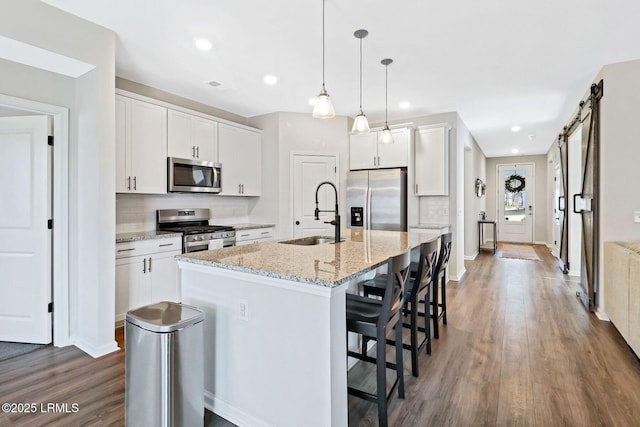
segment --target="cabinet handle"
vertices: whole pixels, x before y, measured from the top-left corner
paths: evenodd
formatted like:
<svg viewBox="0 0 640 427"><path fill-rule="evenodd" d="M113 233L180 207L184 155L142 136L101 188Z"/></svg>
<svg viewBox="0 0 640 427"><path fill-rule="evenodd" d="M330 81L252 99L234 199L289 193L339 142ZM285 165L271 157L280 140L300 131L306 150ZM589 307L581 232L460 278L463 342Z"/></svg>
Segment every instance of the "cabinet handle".
<svg viewBox="0 0 640 427"><path fill-rule="evenodd" d="M192 157L194 158L196 157L195 152L195 146L192 146Z"/></svg>
<svg viewBox="0 0 640 427"><path fill-rule="evenodd" d="M199 160L199 146L197 146L196 149L196 156Z"/></svg>
<svg viewBox="0 0 640 427"><path fill-rule="evenodd" d="M146 258L144 258L143 261L143 274L146 274Z"/></svg>
<svg viewBox="0 0 640 427"><path fill-rule="evenodd" d="M415 184L415 193L418 194L418 184Z"/></svg>
<svg viewBox="0 0 640 427"><path fill-rule="evenodd" d="M123 252L132 251L136 249L134 248L130 248L126 249L120 249L116 251L118 252Z"/></svg>
<svg viewBox="0 0 640 427"><path fill-rule="evenodd" d="M137 176L134 176L133 181L133 188L135 192L137 189Z"/></svg>
<svg viewBox="0 0 640 427"><path fill-rule="evenodd" d="M244 194L244 184L241 184L242 194Z"/></svg>
<svg viewBox="0 0 640 427"><path fill-rule="evenodd" d="M165 244L160 244L159 247L162 247L173 246L173 243L169 243Z"/></svg>
<svg viewBox="0 0 640 427"><path fill-rule="evenodd" d="M128 190L131 190L131 176L130 176L127 178L128 182Z"/></svg>
<svg viewBox="0 0 640 427"><path fill-rule="evenodd" d="M250 234L241 234L240 237L245 237L250 236Z"/></svg>
<svg viewBox="0 0 640 427"><path fill-rule="evenodd" d="M241 184L238 184L238 194L241 194Z"/></svg>
<svg viewBox="0 0 640 427"><path fill-rule="evenodd" d="M376 156L374 156L374 166L376 166Z"/></svg>
<svg viewBox="0 0 640 427"><path fill-rule="evenodd" d="M377 163L379 167L380 165L380 158L378 155L377 159Z"/></svg>
<svg viewBox="0 0 640 427"><path fill-rule="evenodd" d="M149 274L151 271L152 263L152 259L150 256L149 259L148 270Z"/></svg>
<svg viewBox="0 0 640 427"><path fill-rule="evenodd" d="M268 234L271 232L268 231L264 231L266 232L261 232L261 234L266 235L264 234Z"/></svg>

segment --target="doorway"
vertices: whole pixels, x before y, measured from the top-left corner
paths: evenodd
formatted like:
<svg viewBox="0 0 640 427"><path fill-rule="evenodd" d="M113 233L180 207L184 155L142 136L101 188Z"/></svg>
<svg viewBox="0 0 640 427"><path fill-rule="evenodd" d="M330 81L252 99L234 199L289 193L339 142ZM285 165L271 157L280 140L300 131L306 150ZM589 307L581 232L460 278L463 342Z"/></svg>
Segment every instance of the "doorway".
<svg viewBox="0 0 640 427"><path fill-rule="evenodd" d="M318 234L333 235L333 226L324 222L333 220L333 214L329 212L320 212L319 216L320 220L315 220L315 199L316 189L321 182L326 181L332 182L338 190L339 196L339 183L337 171L338 163L337 154L299 154L293 153L291 158L292 180L291 189L292 217L292 234L294 238ZM337 203L333 189L329 186L323 186L318 193L319 210L333 210Z"/></svg>
<svg viewBox="0 0 640 427"><path fill-rule="evenodd" d="M45 306L46 315L55 326L51 334L51 327L47 328L50 334L48 341L59 347L70 345L71 341L69 323L69 236L68 228L69 206L68 194L69 124L69 112L67 108L0 94L0 107L5 113L9 110L18 110L20 115L46 116L52 122L53 146L46 149L52 158L46 171L52 190L46 204L49 210L45 225L48 231L48 219L54 219L54 230L49 232L49 239L47 245L49 252L49 266L47 270L50 278L48 287L49 301L55 301L54 313L49 313L48 302ZM47 124L45 135L46 146L52 128ZM38 221L38 226L42 227L42 223ZM9 276L2 276L3 281ZM41 305L37 311L42 312Z"/></svg>
<svg viewBox="0 0 640 427"><path fill-rule="evenodd" d="M514 164L497 164L497 172L498 228L498 240L503 242L526 243L533 244L534 226L535 175L535 163L516 163Z"/></svg>

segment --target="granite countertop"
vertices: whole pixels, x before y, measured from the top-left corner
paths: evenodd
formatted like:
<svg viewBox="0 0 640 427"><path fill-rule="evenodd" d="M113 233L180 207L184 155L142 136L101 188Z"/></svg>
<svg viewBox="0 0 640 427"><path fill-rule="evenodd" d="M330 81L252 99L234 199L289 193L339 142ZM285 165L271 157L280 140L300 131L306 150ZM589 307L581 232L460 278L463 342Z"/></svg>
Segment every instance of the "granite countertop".
<svg viewBox="0 0 640 427"><path fill-rule="evenodd" d="M228 224L233 227L237 230L244 230L255 229L264 228L275 227L275 224L266 224L246 223L242 223L238 224Z"/></svg>
<svg viewBox="0 0 640 427"><path fill-rule="evenodd" d="M156 239L161 238L182 237L182 233L178 232L159 231L155 230L148 231L144 231L123 233L116 233L116 243L125 243L134 241L138 241Z"/></svg>
<svg viewBox="0 0 640 427"><path fill-rule="evenodd" d="M387 231L355 230L342 230L342 237L346 240L338 244L328 243L306 246L269 242L258 243L176 256L177 261L215 267L326 287L336 287L362 274L372 270L386 263L389 257L397 255L424 242L431 241L439 238L439 233L412 233Z"/></svg>
<svg viewBox="0 0 640 427"><path fill-rule="evenodd" d="M431 229L439 229L452 226L450 225L452 224L448 224L428 223L418 223L410 226L409 228Z"/></svg>

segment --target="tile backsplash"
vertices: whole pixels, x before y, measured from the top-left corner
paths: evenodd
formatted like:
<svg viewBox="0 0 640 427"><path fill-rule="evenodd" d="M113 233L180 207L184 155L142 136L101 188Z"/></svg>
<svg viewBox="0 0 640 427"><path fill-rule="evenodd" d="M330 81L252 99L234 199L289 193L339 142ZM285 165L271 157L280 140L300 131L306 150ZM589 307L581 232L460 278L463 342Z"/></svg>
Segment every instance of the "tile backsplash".
<svg viewBox="0 0 640 427"><path fill-rule="evenodd" d="M209 208L211 212L211 223L223 225L228 224L248 222L249 202L248 198L242 197L231 197L208 195L180 194L179 193L162 195L134 194L116 194L116 233L152 230L156 228L156 210L161 209L194 208Z"/></svg>
<svg viewBox="0 0 640 427"><path fill-rule="evenodd" d="M428 197L420 197L419 206L419 219L420 223L450 224L449 209L449 196L444 196L438 197L430 196Z"/></svg>

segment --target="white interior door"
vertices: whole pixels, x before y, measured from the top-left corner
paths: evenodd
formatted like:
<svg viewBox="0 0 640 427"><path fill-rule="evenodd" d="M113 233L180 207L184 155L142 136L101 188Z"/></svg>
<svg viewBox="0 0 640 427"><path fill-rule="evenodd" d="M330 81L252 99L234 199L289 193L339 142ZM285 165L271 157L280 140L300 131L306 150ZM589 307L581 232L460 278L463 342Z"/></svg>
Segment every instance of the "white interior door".
<svg viewBox="0 0 640 427"><path fill-rule="evenodd" d="M52 234L48 227L48 221L51 217L51 148L48 144L48 116L28 116L0 118L0 198L2 202L0 212L0 341L25 342L46 344L51 342L51 315L48 311L48 305L51 301L52 284L51 279L51 256Z"/></svg>
<svg viewBox="0 0 640 427"><path fill-rule="evenodd" d="M293 215L293 237L299 237L313 235L333 235L334 226L323 222L333 220L335 215L331 212L321 212L319 221L315 220L315 196L317 186L324 181L329 181L338 186L336 156L328 155L293 155L292 193ZM318 193L319 209L324 210L335 210L335 194L332 186L324 185Z"/></svg>
<svg viewBox="0 0 640 427"><path fill-rule="evenodd" d="M497 175L498 225L498 240L507 242L533 243L534 204L535 196L535 187L534 164L521 164L498 165Z"/></svg>

